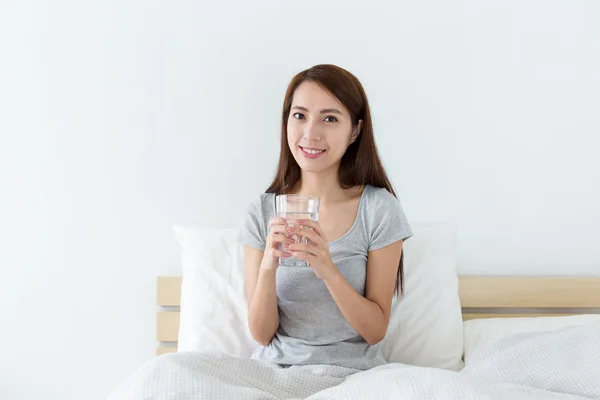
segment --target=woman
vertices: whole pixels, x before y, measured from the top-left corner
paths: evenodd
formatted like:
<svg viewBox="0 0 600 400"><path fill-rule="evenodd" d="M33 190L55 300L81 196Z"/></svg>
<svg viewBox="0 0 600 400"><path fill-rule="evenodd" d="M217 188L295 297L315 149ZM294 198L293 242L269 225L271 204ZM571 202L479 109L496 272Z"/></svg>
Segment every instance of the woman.
<svg viewBox="0 0 600 400"><path fill-rule="evenodd" d="M347 71L333 65L319 65L298 74L289 85L284 101L279 168L273 183L251 206L240 233L244 248L247 290L249 305L248 322L251 333L262 346L255 353L252 360L212 352L178 352L157 357L141 368L111 396L110 400L205 398L236 398L253 399L276 398L305 398L317 393L323 398L340 398L327 390L342 389L348 376L385 363L378 344L385 337L394 291L402 292L402 244L412 233L379 159L375 145L369 108L363 88L357 79ZM301 229L287 230L286 221L275 218L274 196L283 193L314 195L320 197L319 222L303 221ZM292 256L309 261L309 267L278 267L278 258ZM314 245L295 244L286 234L308 237ZM277 249L282 241L286 247L285 252Z"/></svg>
<svg viewBox="0 0 600 400"><path fill-rule="evenodd" d="M289 85L283 104L280 157L276 177L266 192L252 203L240 233L240 239L244 245L247 292L249 305L248 322L251 334L261 346L252 357L285 366L296 365L325 364L365 370L386 363L378 344L386 335L393 294L402 291L402 242L411 236L412 232L379 158L374 139L369 105L363 88L357 78L347 71L334 65L317 65L296 75ZM300 194L320 197L319 221L297 221L303 228L286 227L286 220L275 218L275 197L279 194ZM291 256L307 261L311 267L292 267L278 266L278 258ZM307 237L313 244L295 243L290 235ZM280 242L285 250L278 250Z"/></svg>

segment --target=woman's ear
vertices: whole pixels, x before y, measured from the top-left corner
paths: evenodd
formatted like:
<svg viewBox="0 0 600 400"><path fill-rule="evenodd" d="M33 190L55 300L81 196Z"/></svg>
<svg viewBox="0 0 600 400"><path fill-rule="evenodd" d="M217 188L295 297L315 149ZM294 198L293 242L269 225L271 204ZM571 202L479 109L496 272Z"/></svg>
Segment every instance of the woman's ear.
<svg viewBox="0 0 600 400"><path fill-rule="evenodd" d="M356 126L353 131L351 138L351 143L353 143L359 136L362 130L363 124L363 120L359 120Z"/></svg>

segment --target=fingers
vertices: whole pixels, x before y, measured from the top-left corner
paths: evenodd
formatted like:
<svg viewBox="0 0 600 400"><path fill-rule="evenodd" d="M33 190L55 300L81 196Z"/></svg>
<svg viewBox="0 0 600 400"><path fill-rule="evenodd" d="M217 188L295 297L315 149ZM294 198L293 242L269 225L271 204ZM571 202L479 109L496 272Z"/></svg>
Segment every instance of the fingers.
<svg viewBox="0 0 600 400"><path fill-rule="evenodd" d="M275 249L278 249L280 243L287 245L294 243L295 241L294 239L286 235L285 225L273 225L268 238L268 243L270 243L269 247L272 247L277 254L281 254L286 253ZM290 257L289 253L287 256L279 255L279 257ZM275 257L277 257L274 252L273 255Z"/></svg>
<svg viewBox="0 0 600 400"><path fill-rule="evenodd" d="M309 264L314 264L317 260L316 256L308 252L302 251L294 251L290 253L293 257L309 262Z"/></svg>
<svg viewBox="0 0 600 400"><path fill-rule="evenodd" d="M269 224L270 228L273 228L274 225L285 225L287 221L285 218L279 217L274 217L269 220Z"/></svg>
<svg viewBox="0 0 600 400"><path fill-rule="evenodd" d="M271 241L274 243L279 243L290 244L295 242L296 241L292 238L285 235L279 234L272 234L271 237Z"/></svg>
<svg viewBox="0 0 600 400"><path fill-rule="evenodd" d="M285 235L286 233L286 219L284 218L277 217L275 218L270 219L269 224L270 229L269 230L269 234L274 238L282 235L277 235L275 234L280 234ZM276 239L273 241L282 241Z"/></svg>
<svg viewBox="0 0 600 400"><path fill-rule="evenodd" d="M326 241L328 241L327 240L320 226L317 221L313 221L309 219L299 219L295 222L299 225L305 227L310 228L314 231L322 238Z"/></svg>
<svg viewBox="0 0 600 400"><path fill-rule="evenodd" d="M293 257L306 261L307 258L309 253L308 253L304 251L291 251L290 249L290 253Z"/></svg>
<svg viewBox="0 0 600 400"><path fill-rule="evenodd" d="M271 234L275 233L276 234L285 234L287 233L285 225L276 224L271 226L270 231L269 233Z"/></svg>
<svg viewBox="0 0 600 400"><path fill-rule="evenodd" d="M306 253L310 254L315 255L319 253L319 249L313 245L311 244L295 243L284 246L284 249L289 252L293 254L297 252L302 253Z"/></svg>
<svg viewBox="0 0 600 400"><path fill-rule="evenodd" d="M316 231L307 228L291 227L287 227L285 231L289 234L305 237L314 243L320 246L326 243L325 239L317 234Z"/></svg>
<svg viewBox="0 0 600 400"><path fill-rule="evenodd" d="M273 259L274 258L288 258L292 256L292 254L288 252L283 251L274 249L272 252Z"/></svg>

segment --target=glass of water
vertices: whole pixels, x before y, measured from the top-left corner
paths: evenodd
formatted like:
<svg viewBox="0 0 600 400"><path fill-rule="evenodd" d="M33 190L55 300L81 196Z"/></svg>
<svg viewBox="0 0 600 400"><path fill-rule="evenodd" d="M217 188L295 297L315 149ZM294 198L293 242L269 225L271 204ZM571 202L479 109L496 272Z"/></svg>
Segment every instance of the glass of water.
<svg viewBox="0 0 600 400"><path fill-rule="evenodd" d="M295 221L299 219L309 219L313 221L318 221L319 201L319 197L291 194L286 195L280 195L276 196L276 211L277 217L286 218L288 226L300 227ZM306 261L293 257L279 258L279 265L286 266L298 266L296 267L309 266ZM309 243L307 238L295 235L288 235L298 243ZM282 244L279 248L282 249Z"/></svg>

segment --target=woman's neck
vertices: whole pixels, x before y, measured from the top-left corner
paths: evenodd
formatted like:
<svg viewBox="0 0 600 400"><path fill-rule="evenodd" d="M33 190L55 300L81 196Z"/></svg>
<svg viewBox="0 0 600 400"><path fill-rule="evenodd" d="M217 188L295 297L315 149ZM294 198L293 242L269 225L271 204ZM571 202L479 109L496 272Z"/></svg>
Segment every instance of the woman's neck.
<svg viewBox="0 0 600 400"><path fill-rule="evenodd" d="M294 189L293 192L298 194L316 196L320 198L321 203L334 203L340 201L342 201L348 197L347 190L343 189L339 181L339 173L335 168L328 171L322 171L318 173L314 173L302 171L300 180Z"/></svg>

